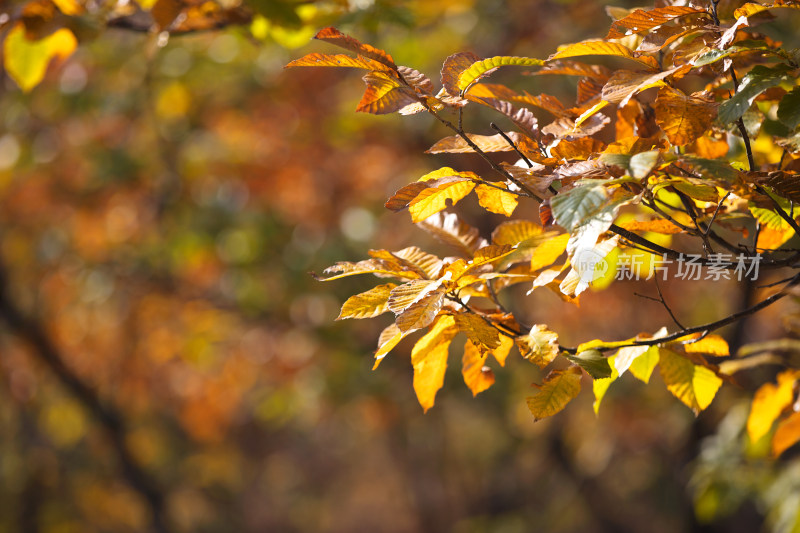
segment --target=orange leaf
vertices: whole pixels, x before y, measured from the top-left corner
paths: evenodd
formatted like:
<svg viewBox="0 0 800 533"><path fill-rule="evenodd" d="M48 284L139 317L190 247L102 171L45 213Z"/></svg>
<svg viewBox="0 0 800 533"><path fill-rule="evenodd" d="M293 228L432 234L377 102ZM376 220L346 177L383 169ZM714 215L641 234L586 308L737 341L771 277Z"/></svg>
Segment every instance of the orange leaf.
<svg viewBox="0 0 800 533"><path fill-rule="evenodd" d="M490 136L486 136L474 134L467 134L468 138L483 152L504 152L513 151L514 147L509 144L500 134ZM425 152L432 154L444 153L470 153L475 151L461 136L451 136L440 140ZM509 132L508 136L514 143L518 142L520 136L515 132Z"/></svg>
<svg viewBox="0 0 800 533"><path fill-rule="evenodd" d="M711 100L693 95L689 96L676 89L665 87L659 90L655 105L655 121L664 132L673 146L681 146L693 142L708 130L717 116L717 104Z"/></svg>
<svg viewBox="0 0 800 533"><path fill-rule="evenodd" d="M559 48L558 52L549 57L548 61L572 57L593 56L614 56L632 60L641 64L651 70L659 70L658 64L653 58L646 56L637 56L632 50L621 44L595 40L581 42L564 46Z"/></svg>
<svg viewBox="0 0 800 533"><path fill-rule="evenodd" d="M580 383L582 374L579 367L575 366L562 370L554 370L546 377L542 385L534 395L527 398L528 407L536 420L551 416L563 410L569 402L579 394L581 387Z"/></svg>
<svg viewBox="0 0 800 533"><path fill-rule="evenodd" d="M800 412L794 412L788 417L779 423L772 440L772 454L777 457L800 440Z"/></svg>
<svg viewBox="0 0 800 533"><path fill-rule="evenodd" d="M663 234L674 234L681 233L685 230L683 230L669 221L664 219L654 219L656 220L644 221L635 220L621 223L618 224L623 228L630 231L636 231L651 232Z"/></svg>
<svg viewBox="0 0 800 533"><path fill-rule="evenodd" d="M690 15L701 14L708 15L705 10L697 8L685 6L668 6L647 11L638 9L627 16L614 22L605 39L618 39L634 33L641 33L680 17Z"/></svg>
<svg viewBox="0 0 800 533"><path fill-rule="evenodd" d="M361 55L375 60L389 67L395 71L397 68L392 58L387 52L369 45L364 44L332 27L326 27L316 34L314 38L320 40L328 42L340 47L351 50Z"/></svg>
<svg viewBox="0 0 800 533"><path fill-rule="evenodd" d="M353 57L345 54L332 54L311 53L290 62L283 68L301 67L305 66L318 67L322 66L335 67L345 67L360 68L370 70L387 70L386 66L380 63L362 56Z"/></svg>
<svg viewBox="0 0 800 533"><path fill-rule="evenodd" d="M464 353L462 359L462 373L465 383L475 396L492 386L496 380L491 369L484 365L489 352L483 352L474 344L470 341L467 341L464 348Z"/></svg>
<svg viewBox="0 0 800 533"><path fill-rule="evenodd" d="M365 112L373 114L386 114L398 111L409 105L419 102L414 91L388 72L374 71L367 74L363 77L367 87L356 109L357 112Z"/></svg>
<svg viewBox="0 0 800 533"><path fill-rule="evenodd" d="M747 431L751 441L756 442L769 432L774 422L793 401L793 390L795 383L800 377L800 371L788 370L777 375L777 384L767 383L761 386L756 392L753 399L749 416L747 422Z"/></svg>

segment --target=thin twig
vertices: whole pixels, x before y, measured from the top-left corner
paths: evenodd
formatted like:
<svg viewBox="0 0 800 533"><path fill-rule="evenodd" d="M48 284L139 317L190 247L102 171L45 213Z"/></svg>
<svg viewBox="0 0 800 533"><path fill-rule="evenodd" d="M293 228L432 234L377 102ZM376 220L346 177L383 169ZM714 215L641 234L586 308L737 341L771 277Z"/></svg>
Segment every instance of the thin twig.
<svg viewBox="0 0 800 533"><path fill-rule="evenodd" d="M529 168L533 168L533 164L518 148L511 138L501 129L493 122L490 122L490 126L499 133L520 157L528 166Z"/></svg>
<svg viewBox="0 0 800 533"><path fill-rule="evenodd" d="M658 277L654 275L654 279L658 294L659 294L660 301L667 311L675 324L682 329L686 329L678 320L674 314L670 307L666 302L658 282Z"/></svg>

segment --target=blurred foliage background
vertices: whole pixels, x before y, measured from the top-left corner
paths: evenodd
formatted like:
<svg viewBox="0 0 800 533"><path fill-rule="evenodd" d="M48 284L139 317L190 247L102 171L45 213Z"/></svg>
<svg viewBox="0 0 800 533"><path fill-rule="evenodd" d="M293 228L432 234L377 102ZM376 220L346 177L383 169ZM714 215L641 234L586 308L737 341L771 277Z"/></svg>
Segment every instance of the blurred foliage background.
<svg viewBox="0 0 800 533"><path fill-rule="evenodd" d="M358 116L353 111L360 95L358 73L320 69L283 70L283 64L319 48L308 41L321 26L332 25L393 53L397 61L435 76L443 59L456 51L547 57L558 44L604 35L609 24L602 1L588 0L365 0L301 3L252 2L260 14L252 23L179 35L84 25L75 54L49 69L43 83L25 94L7 77L0 87L0 254L2 261L0 360L0 532L453 532L758 531L765 520L776 531L798 531L798 462L790 452L779 464L766 459L767 448L743 441L745 389L728 386L698 420L662 387L628 383L610 392L596 418L588 390L565 413L534 425L523 398L540 375L535 366L512 356L494 387L473 400L455 368L432 411L423 417L412 390L406 342L373 374L371 355L382 321L334 323L344 298L371 285L365 280L319 284L307 272L360 257L371 247L394 249L414 244L439 252L442 247L381 203L396 189L437 167L485 168L470 156L443 158L421 153L445 133L425 116ZM587 296L579 309L562 304L554 295L511 295L529 322L546 322L576 343L592 337L620 338L667 323L662 307L633 297L632 281ZM694 282L666 288L688 323L715 318L746 302L758 289ZM782 335L786 306L755 317L729 336L756 341ZM575 91L569 81L537 80L539 92ZM468 209L466 218L485 231L501 220ZM476 133L487 133L488 123L479 115L470 123ZM47 361L48 353L63 360L61 368ZM514 81L530 88L530 77Z"/></svg>

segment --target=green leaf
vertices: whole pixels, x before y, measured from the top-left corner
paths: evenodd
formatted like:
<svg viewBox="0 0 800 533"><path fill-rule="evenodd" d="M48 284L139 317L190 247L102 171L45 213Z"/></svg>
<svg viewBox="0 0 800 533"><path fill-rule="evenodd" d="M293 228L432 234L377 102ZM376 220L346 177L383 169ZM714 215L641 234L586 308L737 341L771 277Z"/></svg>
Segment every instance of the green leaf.
<svg viewBox="0 0 800 533"><path fill-rule="evenodd" d="M556 195L551 200L551 209L556 222L567 230L571 232L587 219L604 211L610 197L608 189L604 186L602 181L594 180L585 180L573 189Z"/></svg>
<svg viewBox="0 0 800 533"><path fill-rule="evenodd" d="M576 356L568 355L566 356L569 360L577 364L587 372L593 379L601 379L610 377L612 374L612 369L608 361L599 350L592 349L579 352Z"/></svg>
<svg viewBox="0 0 800 533"><path fill-rule="evenodd" d="M777 114L778 119L790 129L793 130L800 124L800 87L796 87L784 96L781 100L778 107Z"/></svg>
<svg viewBox="0 0 800 533"><path fill-rule="evenodd" d="M561 370L554 370L546 377L542 385L534 395L527 398L528 407L536 420L551 416L562 410L580 392L581 370L576 366Z"/></svg>
<svg viewBox="0 0 800 533"><path fill-rule="evenodd" d="M30 40L26 37L25 26L21 23L17 23L8 33L4 42L4 59L6 72L24 92L28 92L41 82L52 59L57 58L63 59L71 55L77 46L77 40L70 30L63 28L39 40Z"/></svg>
<svg viewBox="0 0 800 533"><path fill-rule="evenodd" d="M719 120L725 124L732 124L742 117L750 107L757 96L768 89L791 79L790 72L792 68L784 64L780 64L773 67L769 67L762 65L757 65L743 78L735 95L720 105L718 113Z"/></svg>
<svg viewBox="0 0 800 533"><path fill-rule="evenodd" d="M488 74L495 69L502 66L540 66L544 64L543 60L527 57L505 56L497 56L478 61L474 63L459 75L457 87L462 92L471 85Z"/></svg>

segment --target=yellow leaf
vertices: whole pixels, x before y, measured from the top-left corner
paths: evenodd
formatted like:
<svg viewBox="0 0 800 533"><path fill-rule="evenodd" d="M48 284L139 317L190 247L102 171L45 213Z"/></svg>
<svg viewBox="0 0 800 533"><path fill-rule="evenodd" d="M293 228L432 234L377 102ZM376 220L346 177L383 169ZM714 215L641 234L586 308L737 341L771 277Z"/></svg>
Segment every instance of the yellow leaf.
<svg viewBox="0 0 800 533"><path fill-rule="evenodd" d="M19 22L8 33L4 42L4 56L5 68L8 74L24 92L28 92L42 81L49 63L56 58L64 59L70 56L77 46L77 40L70 30L63 28L42 39L31 41L26 37L24 24Z"/></svg>
<svg viewBox="0 0 800 533"><path fill-rule="evenodd" d="M429 332L419 339L412 350L411 358L414 371L414 388L419 402L425 411L433 406L436 393L442 386L447 363L447 357L450 343L457 332L454 319L447 314L439 318Z"/></svg>
<svg viewBox="0 0 800 533"><path fill-rule="evenodd" d="M711 126L717 115L717 104L709 99L687 95L679 90L668 87L664 87L659 90L655 103L655 118L656 122L666 135L672 145L679 146L691 143L703 135Z"/></svg>
<svg viewBox="0 0 800 533"><path fill-rule="evenodd" d="M598 414L600 405L610 385L616 380L619 374L616 367L618 363L614 360L616 356L612 356L608 358L608 362L612 370L612 375L606 378L596 379L593 380L593 392L596 400L593 403L593 407L595 414Z"/></svg>
<svg viewBox="0 0 800 533"><path fill-rule="evenodd" d="M378 349L375 354L375 362L373 368L373 370L377 369L382 360L407 334L407 332L402 332L395 324L391 324L383 330L379 338L378 345Z"/></svg>
<svg viewBox="0 0 800 533"><path fill-rule="evenodd" d="M772 451L774 456L779 456L787 449L800 441L800 412L794 412L788 417L779 423L772 440Z"/></svg>
<svg viewBox="0 0 800 533"><path fill-rule="evenodd" d="M388 308L396 314L401 313L414 303L432 291L436 290L442 283L438 281L426 280L419 279L410 281L391 289L390 295L387 302Z"/></svg>
<svg viewBox="0 0 800 533"><path fill-rule="evenodd" d="M631 34L642 33L682 16L697 14L707 15L707 10L685 6L667 6L647 11L637 9L628 15L614 22L605 39L619 39Z"/></svg>
<svg viewBox="0 0 800 533"><path fill-rule="evenodd" d="M711 334L698 341L692 343L688 343L683 346L684 350L688 353L697 353L723 357L730 356L728 344L721 336L715 334Z"/></svg>
<svg viewBox="0 0 800 533"><path fill-rule="evenodd" d="M734 11L734 17L738 19L740 17L749 17L767 10L778 8L789 8L800 9L800 4L793 3L782 0L777 0L769 4L761 4L753 2L747 3Z"/></svg>
<svg viewBox="0 0 800 533"><path fill-rule="evenodd" d="M74 16L83 13L84 9L81 5L77 0L53 0L53 2L63 14L70 16Z"/></svg>
<svg viewBox="0 0 800 533"><path fill-rule="evenodd" d="M661 348L660 353L660 372L669 391L697 414L709 406L717 392L723 381L707 368L694 364L688 359L671 350Z"/></svg>
<svg viewBox="0 0 800 533"><path fill-rule="evenodd" d="M510 337L501 334L500 339L500 345L496 348L490 351L495 359L501 366L505 366L505 362L509 354L511 349L514 345L514 340Z"/></svg>
<svg viewBox="0 0 800 533"><path fill-rule="evenodd" d="M504 215L508 217L512 215L518 204L518 195L487 185L479 184L475 189L480 205L490 212Z"/></svg>
<svg viewBox="0 0 800 533"><path fill-rule="evenodd" d="M580 391L582 374L580 368L576 366L561 370L554 370L546 377L542 385L534 395L527 398L528 407L536 420L551 416L562 410Z"/></svg>
<svg viewBox="0 0 800 533"><path fill-rule="evenodd" d="M371 71L364 76L367 87L356 109L357 112L365 112L373 114L386 114L398 111L411 104L417 103L418 99L413 89L400 82L392 73L380 71Z"/></svg>
<svg viewBox="0 0 800 533"><path fill-rule="evenodd" d="M767 383L761 386L755 393L747 423L747 431L751 441L756 442L769 432L774 422L786 408L793 403L793 388L800 375L800 371L792 370L787 370L777 375L777 384Z"/></svg>
<svg viewBox="0 0 800 533"><path fill-rule="evenodd" d="M442 307L444 295L444 290L441 288L437 288L413 303L397 316L396 323L400 330L406 332L413 331L424 327L430 324L435 318Z"/></svg>
<svg viewBox="0 0 800 533"><path fill-rule="evenodd" d="M388 310L387 303L391 290L398 285L390 283L375 287L365 292L350 297L343 305L340 313L336 320L351 318L361 319L366 318L371 318L380 315Z"/></svg>
<svg viewBox="0 0 800 533"><path fill-rule="evenodd" d="M477 346L482 346L490 350L497 348L500 344L500 335L497 329L488 324L482 317L471 313L460 313L455 316L455 321L460 331L464 332L467 336L469 340Z"/></svg>
<svg viewBox="0 0 800 533"><path fill-rule="evenodd" d="M461 72L458 76L457 88L461 91L466 89L475 82L501 66L541 66L545 62L542 60L528 57L506 56L497 56L477 61Z"/></svg>
<svg viewBox="0 0 800 533"><path fill-rule="evenodd" d="M545 367L555 359L559 352L558 335L552 331L545 325L534 325L528 334L517 338L517 344L523 357L532 362L541 368Z"/></svg>
<svg viewBox="0 0 800 533"><path fill-rule="evenodd" d="M464 353L462 359L462 373L465 383L475 396L493 385L495 381L494 375L491 369L484 365L489 352L483 352L474 344L470 341L467 341L464 348Z"/></svg>
<svg viewBox="0 0 800 533"><path fill-rule="evenodd" d="M551 265L565 252L570 235L565 233L557 236L541 244L533 251L531 259L531 272Z"/></svg>
<svg viewBox="0 0 800 533"><path fill-rule="evenodd" d="M636 378L645 383L649 383L649 380L655 367L658 363L660 358L660 349L656 346L650 346L648 350L634 359L629 368L632 375Z"/></svg>
<svg viewBox="0 0 800 533"><path fill-rule="evenodd" d="M414 199L409 202L408 206L413 222L418 223L441 211L450 205L454 205L472 191L475 185L470 179L459 177L438 179L434 182L417 182L411 185L430 183L435 185L424 188Z"/></svg>
<svg viewBox="0 0 800 533"><path fill-rule="evenodd" d="M652 70L658 69L658 64L653 58L645 56L636 56L633 51L621 44L602 41L586 41L559 47L558 52L550 56L547 61L571 57L594 56L614 56L629 59L637 62Z"/></svg>
<svg viewBox="0 0 800 533"><path fill-rule="evenodd" d="M492 233L492 243L498 245L504 245L516 246L542 235L543 229L539 224L526 220L514 220L500 223Z"/></svg>
<svg viewBox="0 0 800 533"><path fill-rule="evenodd" d="M397 68L391 56L383 50L374 47L370 45L364 44L332 27L328 27L319 31L314 38L320 40L331 43L377 61L393 69Z"/></svg>
<svg viewBox="0 0 800 533"><path fill-rule="evenodd" d="M657 219L646 221L633 220L619 223L620 226L625 229L631 231L635 231L650 232L664 234L674 234L681 233L685 230L683 230L669 221L664 219Z"/></svg>

